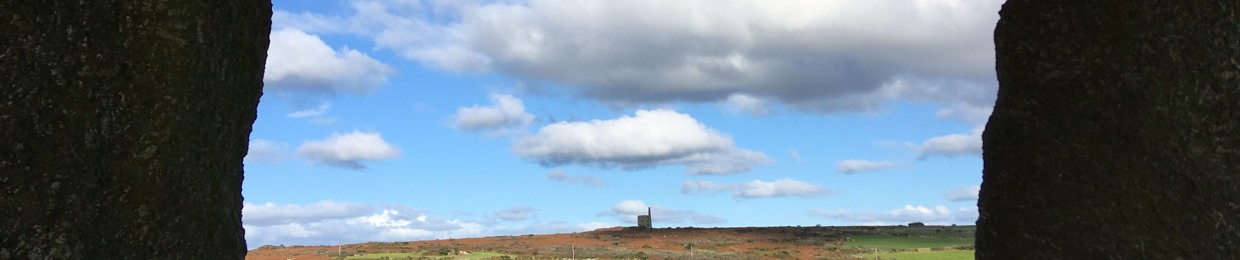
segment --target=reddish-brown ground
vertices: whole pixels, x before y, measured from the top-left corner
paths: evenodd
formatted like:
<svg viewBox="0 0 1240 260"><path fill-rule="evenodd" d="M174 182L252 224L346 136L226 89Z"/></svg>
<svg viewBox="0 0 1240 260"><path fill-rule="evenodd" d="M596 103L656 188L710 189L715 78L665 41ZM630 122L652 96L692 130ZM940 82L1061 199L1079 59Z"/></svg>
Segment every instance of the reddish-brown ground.
<svg viewBox="0 0 1240 260"><path fill-rule="evenodd" d="M711 257L749 259L830 259L846 258L849 254L837 251L845 236L829 227L700 228L667 228L647 230L617 227L577 233L432 240L407 242L380 242L345 245L339 247L346 255L366 253L426 252L435 250L452 252L463 251L471 252L482 251L505 253L542 259L566 258L575 253L577 257L625 258L625 254L641 252L653 259L675 259L690 256L686 244L694 244L696 258ZM337 246L264 246L249 252L246 258L253 260L284 260L290 258L301 260L328 259L336 255Z"/></svg>

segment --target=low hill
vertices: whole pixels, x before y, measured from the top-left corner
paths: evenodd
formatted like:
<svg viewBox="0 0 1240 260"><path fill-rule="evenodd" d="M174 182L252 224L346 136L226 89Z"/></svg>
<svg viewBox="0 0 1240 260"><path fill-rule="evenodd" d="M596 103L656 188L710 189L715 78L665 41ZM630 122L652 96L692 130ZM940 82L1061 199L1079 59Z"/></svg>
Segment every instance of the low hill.
<svg viewBox="0 0 1240 260"><path fill-rule="evenodd" d="M899 254L901 259L916 259L916 254L937 252L971 256L974 234L974 226L933 226L919 227L887 226L883 227L861 226L857 227L752 227L730 228L662 228L645 230L641 229L616 227L576 233L431 240L406 242L376 242L344 245L306 246L263 246L249 252L246 258L255 260L316 259L559 259L565 258L595 259L845 259L863 256L873 258L874 254ZM970 250L970 252L952 252L943 250Z"/></svg>

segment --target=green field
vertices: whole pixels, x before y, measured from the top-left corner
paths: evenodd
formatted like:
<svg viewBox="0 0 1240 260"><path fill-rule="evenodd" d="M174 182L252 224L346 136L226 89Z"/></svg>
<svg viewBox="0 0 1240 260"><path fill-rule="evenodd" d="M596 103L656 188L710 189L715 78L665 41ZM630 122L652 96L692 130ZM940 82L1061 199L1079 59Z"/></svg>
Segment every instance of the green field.
<svg viewBox="0 0 1240 260"><path fill-rule="evenodd" d="M473 252L467 255L434 256L430 255L422 255L418 253L380 253L366 254L359 256L349 256L344 259L380 259L384 257L391 259L404 259L411 258L416 259L424 256L433 259L485 259L505 256L516 257L513 255L489 252Z"/></svg>
<svg viewBox="0 0 1240 260"><path fill-rule="evenodd" d="M859 235L851 236L852 240L845 242L847 246L868 248L893 249L931 248L957 246L963 246L972 245L975 240L971 237L931 236L901 236L879 235Z"/></svg>
<svg viewBox="0 0 1240 260"><path fill-rule="evenodd" d="M888 253L880 255L884 259L888 259L893 258L901 260L947 260L970 259L974 259L974 250L945 250L943 251L919 252L910 252ZM872 258L873 254L868 256Z"/></svg>

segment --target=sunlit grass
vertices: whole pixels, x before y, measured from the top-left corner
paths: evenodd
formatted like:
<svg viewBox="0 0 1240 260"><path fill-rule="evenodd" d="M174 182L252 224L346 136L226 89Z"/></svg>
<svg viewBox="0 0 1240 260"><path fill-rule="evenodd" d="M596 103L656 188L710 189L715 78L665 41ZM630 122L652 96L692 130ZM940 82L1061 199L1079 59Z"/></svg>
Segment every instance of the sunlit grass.
<svg viewBox="0 0 1240 260"><path fill-rule="evenodd" d="M931 236L906 236L874 235L860 235L853 236L851 241L847 241L845 245L856 247L887 249L935 248L936 247L943 247L973 245L974 241L972 237Z"/></svg>
<svg viewBox="0 0 1240 260"><path fill-rule="evenodd" d="M974 259L974 250L944 250L942 251L918 252L909 252L887 253L879 255L884 259L889 259L893 258L901 260L946 260L969 259ZM873 254L868 256L872 258Z"/></svg>

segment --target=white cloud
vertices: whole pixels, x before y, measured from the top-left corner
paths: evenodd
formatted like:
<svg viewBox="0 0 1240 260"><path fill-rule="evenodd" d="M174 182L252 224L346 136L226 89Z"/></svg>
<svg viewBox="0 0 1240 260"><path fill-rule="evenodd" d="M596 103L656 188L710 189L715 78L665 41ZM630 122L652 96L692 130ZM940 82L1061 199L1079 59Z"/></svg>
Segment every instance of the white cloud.
<svg viewBox="0 0 1240 260"><path fill-rule="evenodd" d="M688 115L666 110L638 110L634 116L626 116L609 120L594 120L586 122L558 122L542 127L535 134L521 138L514 143L513 150L519 156L537 161L546 166L571 164L592 165L607 168L617 167L628 170L642 169L662 165L680 164L688 166L688 173L702 175L738 173L748 171L754 166L770 163L771 159L762 153L737 148L730 137L706 127Z"/></svg>
<svg viewBox="0 0 1240 260"><path fill-rule="evenodd" d="M652 208L642 201L640 200L626 200L617 203L613 206L612 211L613 212L622 214L635 216L640 215L645 215L650 212L652 212Z"/></svg>
<svg viewBox="0 0 1240 260"><path fill-rule="evenodd" d="M511 208L505 209L494 213L495 217L507 221L521 221L535 218L536 216L532 213L538 210L530 207L513 207Z"/></svg>
<svg viewBox="0 0 1240 260"><path fill-rule="evenodd" d="M508 223L442 218L406 205L374 205L345 202L321 201L308 204L277 204L271 203L259 204L245 203L243 210L243 225L248 246L252 249L264 245L312 245L358 243L374 241L402 241L525 234L542 234L587 231L602 227L615 226L606 223L592 222L574 225L559 221L537 222L527 225L512 225ZM510 213L518 215L527 209L518 207L496 213L496 217ZM533 218L527 211L525 219Z"/></svg>
<svg viewBox="0 0 1240 260"><path fill-rule="evenodd" d="M497 94L492 94L490 98L494 106L483 107L475 106L458 108L454 118L454 126L459 129L472 131L485 130L494 130L509 127L529 125L535 121L535 116L525 112L524 106L522 100L509 95Z"/></svg>
<svg viewBox="0 0 1240 260"><path fill-rule="evenodd" d="M287 29L303 31L309 33L366 33L367 28L363 24L356 22L355 19L331 15L325 15L305 12L301 13L293 13L286 11L277 9L273 10L272 21L272 27L273 31L278 31Z"/></svg>
<svg viewBox="0 0 1240 260"><path fill-rule="evenodd" d="M286 115L286 117L293 118L310 118L309 123L320 125L328 125L333 124L338 120L335 118L322 117L331 107L331 103L321 103L318 107L295 111Z"/></svg>
<svg viewBox="0 0 1240 260"><path fill-rule="evenodd" d="M804 161L801 155L798 150L794 149L790 149L789 151L789 155L794 161L799 162L804 162Z"/></svg>
<svg viewBox="0 0 1240 260"><path fill-rule="evenodd" d="M560 170L552 170L546 174L547 178L554 181L574 184L578 184L591 187L601 187L607 185L607 181L602 179L590 176L571 176Z"/></svg>
<svg viewBox="0 0 1240 260"><path fill-rule="evenodd" d="M319 117L326 113L331 107L331 103L323 103L317 107L293 112L286 115L285 117L294 118Z"/></svg>
<svg viewBox="0 0 1240 260"><path fill-rule="evenodd" d="M529 1L434 3L412 8L399 1L354 1L352 14L346 17L277 12L273 19L278 26L325 32L346 32L372 37L378 46L430 66L465 72L495 71L532 82L548 82L588 98L615 103L643 103L677 101L726 103L736 95L779 102L800 110L823 112L874 110L884 98L918 99L913 95L883 96L882 85L908 78L944 85L934 89L943 104L966 102L972 92L989 92L993 101L994 80L992 31L1002 0L966 1L952 0L800 1L773 3L762 1L682 1L670 4L664 1Z"/></svg>
<svg viewBox="0 0 1240 260"><path fill-rule="evenodd" d="M247 154L243 160L244 162L265 163L272 163L282 161L287 156L288 144L262 139L254 139L250 141Z"/></svg>
<svg viewBox="0 0 1240 260"><path fill-rule="evenodd" d="M978 199L980 191L980 185L973 185L971 186L966 186L957 188L947 192L943 194L945 198L950 201L975 201Z"/></svg>
<svg viewBox="0 0 1240 260"><path fill-rule="evenodd" d="M815 197L827 195L830 192L818 185L802 181L785 178L770 182L764 182L759 180L755 180L747 184L745 189L741 190L737 196L744 198L754 198L777 197L791 196L804 197Z"/></svg>
<svg viewBox="0 0 1240 260"><path fill-rule="evenodd" d="M725 106L729 111L746 113L752 115L764 115L768 113L766 102L767 101L744 94L737 93L730 96L724 101Z"/></svg>
<svg viewBox="0 0 1240 260"><path fill-rule="evenodd" d="M359 217L372 214L374 210L372 206L345 202L338 202L326 200L312 204L300 205L295 204L279 205L272 203L259 204L243 203L243 218L245 224L266 226L275 225L280 225L298 222L314 222L327 219Z"/></svg>
<svg viewBox="0 0 1240 260"><path fill-rule="evenodd" d="M420 49L413 49L405 50L401 53L408 58L421 61L425 65L433 67L438 67L453 71L472 72L480 72L485 71L490 64L490 58L459 46L437 46Z"/></svg>
<svg viewBox="0 0 1240 260"><path fill-rule="evenodd" d="M610 216L623 223L635 224L637 215L646 215L649 209L652 215L652 221L656 226L662 224L691 224L706 225L726 223L726 220L714 215L705 214L690 210L685 210L673 209L655 205L649 205L640 200L625 200L614 205L610 210L597 213L596 216Z"/></svg>
<svg viewBox="0 0 1240 260"><path fill-rule="evenodd" d="M856 212L845 210L826 211L822 210L813 210L808 213L812 216L833 219L866 225L899 225L914 222L920 222L937 225L958 224L971 224L975 222L977 217L977 207L960 208L954 211L942 205L933 207L907 205L902 208L884 212Z"/></svg>
<svg viewBox="0 0 1240 260"><path fill-rule="evenodd" d="M380 161L394 158L400 155L400 151L382 138L381 134L373 132L361 132L356 130L350 133L342 134L335 134L323 140L306 141L295 150L298 155L308 160L326 165L356 170L361 170L366 168L361 162L366 161Z"/></svg>
<svg viewBox="0 0 1240 260"><path fill-rule="evenodd" d="M265 89L280 91L304 91L324 93L346 92L356 94L365 94L371 92L380 84L387 80L387 76L395 73L392 68L358 51L346 48L334 50L319 38L296 29L282 29L271 33L271 39L264 76Z"/></svg>
<svg viewBox="0 0 1240 260"><path fill-rule="evenodd" d="M580 224L579 223L578 227L583 230L590 231L598 229L605 228L620 226L621 225L605 222L599 222L595 221L597 222L591 222Z"/></svg>
<svg viewBox="0 0 1240 260"><path fill-rule="evenodd" d="M686 181L682 186L682 193L687 194L694 194L704 192L731 192L734 198L750 199L755 198L761 198L784 197L793 196L805 198L819 197L829 195L831 192L819 185L788 178L784 178L769 182L757 180L746 183L717 183L706 181Z"/></svg>
<svg viewBox="0 0 1240 260"><path fill-rule="evenodd" d="M998 88L996 83L981 83L973 81L942 79L935 79L904 76L887 83L879 91L883 96L916 102L936 104L941 107L934 115L939 119L949 119L972 125L981 125L987 121L993 108Z"/></svg>
<svg viewBox="0 0 1240 260"><path fill-rule="evenodd" d="M280 205L271 203L261 204L245 204L243 210L243 226L246 230L246 238L251 249L262 245L283 244L305 245L355 243L373 241L400 241L508 234L508 230L517 230L521 227L497 226L488 226L479 222L458 220L449 220L428 215L423 211L401 205L376 206L364 204L324 201L305 205L292 204Z"/></svg>
<svg viewBox="0 0 1240 260"><path fill-rule="evenodd" d="M880 171L893 168L901 167L904 165L889 161L850 160L843 160L836 163L836 167L839 172L846 174L850 174L864 172Z"/></svg>
<svg viewBox="0 0 1240 260"><path fill-rule="evenodd" d="M979 125L967 134L953 134L931 138L923 142L919 145L913 144L908 144L908 146L916 151L916 159L923 160L932 157L953 157L969 155L974 156L980 156L982 153L982 134L984 130L984 125Z"/></svg>

